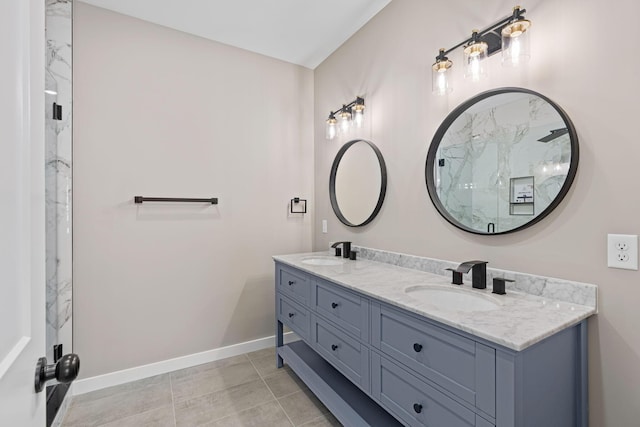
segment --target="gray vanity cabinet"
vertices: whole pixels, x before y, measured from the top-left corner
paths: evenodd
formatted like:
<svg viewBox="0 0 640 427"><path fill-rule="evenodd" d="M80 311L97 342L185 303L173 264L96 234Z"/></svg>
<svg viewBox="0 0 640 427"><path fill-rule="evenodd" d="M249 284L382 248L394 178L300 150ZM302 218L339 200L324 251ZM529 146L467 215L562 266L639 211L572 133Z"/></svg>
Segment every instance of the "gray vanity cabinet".
<svg viewBox="0 0 640 427"><path fill-rule="evenodd" d="M284 360L344 425L351 427L365 426L508 427L587 427L586 321L558 333L520 352L500 346L287 265L276 262L276 330L277 362L280 367ZM303 341L283 345L283 326L289 326Z"/></svg>

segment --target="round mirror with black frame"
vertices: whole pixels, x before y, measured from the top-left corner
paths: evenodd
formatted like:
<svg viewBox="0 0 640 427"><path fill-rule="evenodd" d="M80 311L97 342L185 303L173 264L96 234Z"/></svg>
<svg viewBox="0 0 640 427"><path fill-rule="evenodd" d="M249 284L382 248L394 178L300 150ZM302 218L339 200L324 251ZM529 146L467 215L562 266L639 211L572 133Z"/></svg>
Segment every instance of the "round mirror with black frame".
<svg viewBox="0 0 640 427"><path fill-rule="evenodd" d="M331 168L329 189L331 205L335 214L342 223L350 227L359 227L370 223L380 211L386 194L387 178L386 166L381 151L371 142L360 138L346 143L341 147L334 160Z"/></svg>
<svg viewBox="0 0 640 427"><path fill-rule="evenodd" d="M577 172L579 156L578 137L574 126L566 113L554 102L539 93L524 88L500 88L484 92L466 101L451 112L437 130L428 151L425 172L426 183L429 195L438 212L452 225L471 233L487 235L505 234L525 229L540 221L556 208L568 192Z"/></svg>

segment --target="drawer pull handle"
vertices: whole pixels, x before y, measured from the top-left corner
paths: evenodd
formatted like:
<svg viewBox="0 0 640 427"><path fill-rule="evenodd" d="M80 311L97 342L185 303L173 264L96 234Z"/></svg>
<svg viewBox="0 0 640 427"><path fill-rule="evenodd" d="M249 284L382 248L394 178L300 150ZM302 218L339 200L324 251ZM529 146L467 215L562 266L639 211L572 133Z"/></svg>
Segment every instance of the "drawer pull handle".
<svg viewBox="0 0 640 427"><path fill-rule="evenodd" d="M413 405L413 407L414 411L419 414L420 413L422 412L423 406L421 404L417 404L417 403Z"/></svg>
<svg viewBox="0 0 640 427"><path fill-rule="evenodd" d="M294 281L290 281L292 280L288 281L289 286L291 286L296 282Z"/></svg>
<svg viewBox="0 0 640 427"><path fill-rule="evenodd" d="M332 344L331 347L332 351L336 351L338 349L338 345L334 344Z"/></svg>
<svg viewBox="0 0 640 427"><path fill-rule="evenodd" d="M339 305L338 303L334 302L332 302L331 307L334 309L338 307Z"/></svg>
<svg viewBox="0 0 640 427"><path fill-rule="evenodd" d="M288 313L288 317L291 318L296 314L294 313Z"/></svg>
<svg viewBox="0 0 640 427"><path fill-rule="evenodd" d="M422 345L418 343L414 343L413 346L414 351L417 352L421 352L422 348L423 350L423 345Z"/></svg>

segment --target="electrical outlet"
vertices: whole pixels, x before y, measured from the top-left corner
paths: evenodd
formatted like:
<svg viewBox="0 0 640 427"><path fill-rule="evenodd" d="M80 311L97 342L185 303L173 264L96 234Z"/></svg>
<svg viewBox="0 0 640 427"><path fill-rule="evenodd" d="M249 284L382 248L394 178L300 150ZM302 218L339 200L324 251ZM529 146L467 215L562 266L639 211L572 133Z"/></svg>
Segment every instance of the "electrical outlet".
<svg viewBox="0 0 640 427"><path fill-rule="evenodd" d="M608 237L608 267L614 268L634 270L638 270L638 235L631 235L609 234Z"/></svg>
<svg viewBox="0 0 640 427"><path fill-rule="evenodd" d="M627 251L629 248L629 246L626 241L617 241L615 246L618 251Z"/></svg>

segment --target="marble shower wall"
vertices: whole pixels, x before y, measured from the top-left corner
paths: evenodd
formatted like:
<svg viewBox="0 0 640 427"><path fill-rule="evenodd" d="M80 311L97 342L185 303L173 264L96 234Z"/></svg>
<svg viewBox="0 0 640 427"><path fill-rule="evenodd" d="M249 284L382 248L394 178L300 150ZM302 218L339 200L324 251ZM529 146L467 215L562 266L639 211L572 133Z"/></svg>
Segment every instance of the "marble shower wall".
<svg viewBox="0 0 640 427"><path fill-rule="evenodd" d="M558 193L566 177L570 160L570 140L567 134L546 143L537 141L552 130L567 127L560 116L551 105L539 97L525 94L503 94L486 99L476 104L455 120L442 140L437 158L445 161L444 166L436 168L438 192L443 205L460 223L477 230L486 231L488 223L494 223L496 232L512 229L521 226L546 209ZM511 190L510 183L511 178L525 177L534 176L534 193L535 201L533 215L516 215L510 213Z"/></svg>
<svg viewBox="0 0 640 427"><path fill-rule="evenodd" d="M47 357L52 358L52 345L61 343L66 354L72 350L72 0L46 0L46 8L45 111L45 186L46 208L46 282ZM62 120L53 120L53 103L62 106Z"/></svg>

